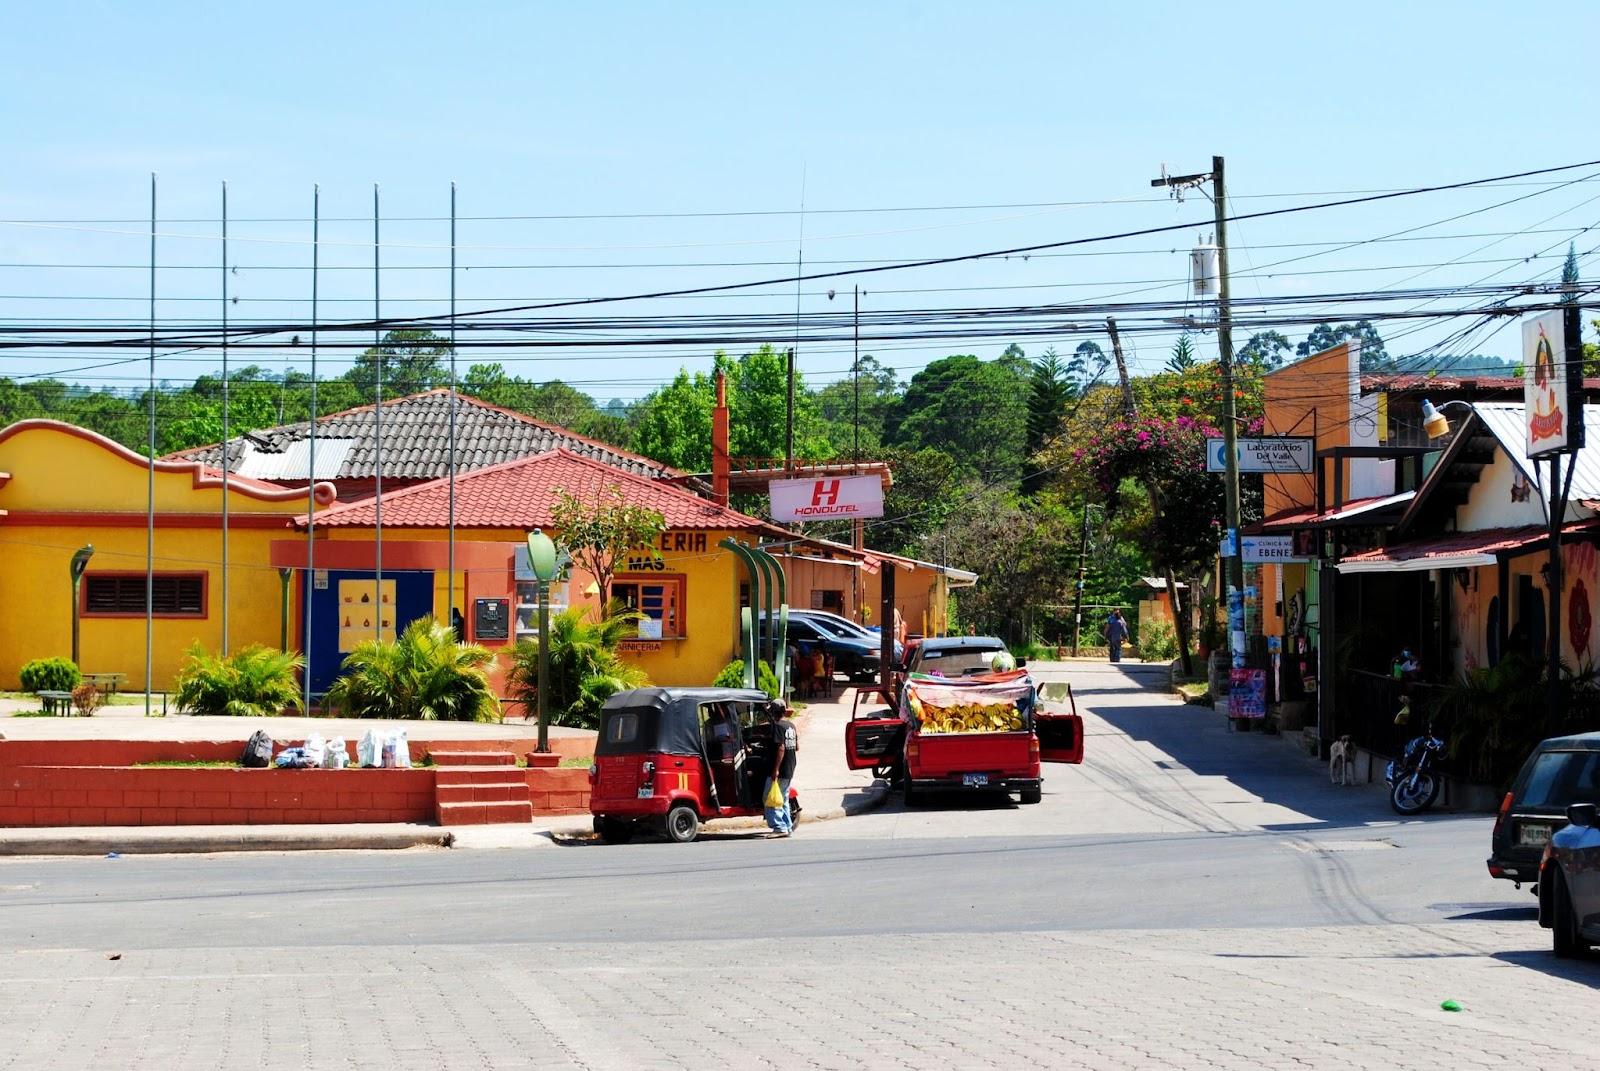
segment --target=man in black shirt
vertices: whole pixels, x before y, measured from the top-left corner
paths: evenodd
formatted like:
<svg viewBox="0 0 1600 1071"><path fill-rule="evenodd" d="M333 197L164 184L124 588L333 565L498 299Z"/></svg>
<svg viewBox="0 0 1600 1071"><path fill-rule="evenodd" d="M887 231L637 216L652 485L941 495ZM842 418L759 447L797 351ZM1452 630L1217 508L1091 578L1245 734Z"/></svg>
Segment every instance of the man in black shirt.
<svg viewBox="0 0 1600 1071"><path fill-rule="evenodd" d="M775 781L778 785L782 807L765 807L765 818L770 830L782 836L792 835L793 828L788 806L789 791L797 762L798 736L796 727L782 703L774 702L767 706L774 748L773 769L762 789L764 801Z"/></svg>

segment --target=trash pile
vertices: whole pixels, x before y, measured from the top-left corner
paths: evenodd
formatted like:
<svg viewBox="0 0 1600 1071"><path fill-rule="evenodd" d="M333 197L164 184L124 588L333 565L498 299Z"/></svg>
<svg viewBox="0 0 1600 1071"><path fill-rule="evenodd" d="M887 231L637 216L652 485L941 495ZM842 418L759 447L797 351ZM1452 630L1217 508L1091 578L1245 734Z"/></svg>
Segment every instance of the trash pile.
<svg viewBox="0 0 1600 1071"><path fill-rule="evenodd" d="M351 764L346 740L340 736L326 741L318 734L312 734L302 745L287 747L275 752L274 740L264 731L258 730L247 740L240 764L247 768L265 768L272 766L282 769L345 769ZM382 731L374 729L368 731L357 744L357 766L367 768L408 768L412 767L407 736L405 729Z"/></svg>

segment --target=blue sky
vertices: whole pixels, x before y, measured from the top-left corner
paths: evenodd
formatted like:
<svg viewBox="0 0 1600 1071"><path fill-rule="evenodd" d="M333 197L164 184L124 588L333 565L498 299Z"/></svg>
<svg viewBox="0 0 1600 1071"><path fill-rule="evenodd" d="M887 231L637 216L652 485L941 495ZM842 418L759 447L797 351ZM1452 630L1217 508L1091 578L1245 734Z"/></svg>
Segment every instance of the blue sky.
<svg viewBox="0 0 1600 1071"><path fill-rule="evenodd" d="M1405 188L1589 159L1596 92L1581 70L1600 23L1593 5L1347 4L1336 6L1159 4L328 4L164 5L11 5L1 113L0 264L0 313L4 321L124 320L145 316L148 172L160 172L159 317L215 320L218 189L229 180L237 318L305 319L311 184L322 184L324 316L369 315L372 183L382 184L384 312L417 316L445 309L448 182L456 180L463 217L775 210L786 214L721 218L465 220L459 227L460 308L704 285L786 274L800 246L808 263L940 256L1204 218L1204 199L1159 200L1147 184L1162 166L1193 172L1225 153L1235 212L1323 199L1321 192ZM1433 195L1242 224L1233 230L1236 299L1315 292L1524 279L1556 268L1570 236L1582 251L1600 244L1600 179L1552 191L1529 186ZM1039 303L1126 293L1182 297L1190 232L1099 248L1093 256L968 264L872 277L864 309ZM497 354L521 374L574 379L599 398L637 396L704 352L661 348L608 356L561 350ZM1527 194L1527 200L1418 233L1486 236L1375 245L1321 255L1263 279L1257 266L1327 248L1290 243L1367 239ZM794 312L792 285L740 296L635 303L614 312ZM998 353L1005 340L864 347L907 373L944 352ZM1126 202L1049 208L840 214L836 209L1072 202ZM837 376L850 362L840 347L816 346L800 362L815 379ZM0 374L36 374L84 360L0 356ZM162 376L185 381L213 362L206 355L162 362ZM1159 365L1171 339L1137 338L1137 367ZM1409 352L1460 325L1427 324L1391 348ZM832 309L822 291L849 281L802 287L805 311ZM80 377L130 387L144 374L136 367ZM1511 330L1473 348L1516 356ZM1071 350L1080 336L1027 342Z"/></svg>

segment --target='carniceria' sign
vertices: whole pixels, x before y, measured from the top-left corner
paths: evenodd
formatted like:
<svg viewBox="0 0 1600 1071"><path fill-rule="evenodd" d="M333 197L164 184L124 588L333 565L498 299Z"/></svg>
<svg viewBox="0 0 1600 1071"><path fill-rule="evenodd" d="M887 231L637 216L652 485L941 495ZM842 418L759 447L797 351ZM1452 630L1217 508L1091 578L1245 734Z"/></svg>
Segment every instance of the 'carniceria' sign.
<svg viewBox="0 0 1600 1071"><path fill-rule="evenodd" d="M777 480L770 482L771 514L774 521L804 521L882 517L884 512L882 483L877 475Z"/></svg>
<svg viewBox="0 0 1600 1071"><path fill-rule="evenodd" d="M1251 473L1310 473L1314 471L1314 440L1310 438L1285 437L1237 439L1235 444L1239 471ZM1226 472L1225 440L1220 438L1207 438L1207 472Z"/></svg>

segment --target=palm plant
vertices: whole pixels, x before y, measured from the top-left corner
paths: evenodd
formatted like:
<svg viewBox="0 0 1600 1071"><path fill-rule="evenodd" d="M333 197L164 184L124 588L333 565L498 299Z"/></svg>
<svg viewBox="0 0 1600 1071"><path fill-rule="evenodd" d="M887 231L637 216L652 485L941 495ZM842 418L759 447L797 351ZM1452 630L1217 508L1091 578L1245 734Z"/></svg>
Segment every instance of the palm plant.
<svg viewBox="0 0 1600 1071"><path fill-rule="evenodd" d="M394 643L373 640L361 644L346 657L342 674L329 689L328 702L353 717L409 720L498 721L501 713L485 668L494 662L494 654L480 645L458 643L452 629L430 617L414 620Z"/></svg>
<svg viewBox="0 0 1600 1071"><path fill-rule="evenodd" d="M642 670L623 661L618 651L622 641L635 636L642 615L614 601L598 619L590 619L584 608L570 607L552 616L547 639L550 681L546 698L548 715L552 724L588 728L598 728L599 712L606 699L617 692L647 685L649 680ZM512 693L532 710L540 687L537 640L523 640L511 648L508 684Z"/></svg>
<svg viewBox="0 0 1600 1071"><path fill-rule="evenodd" d="M208 651L197 643L189 648L176 679L176 704L179 709L202 715L274 716L289 708L299 709L302 704L298 681L303 662L300 656L258 644L245 647L226 657Z"/></svg>

